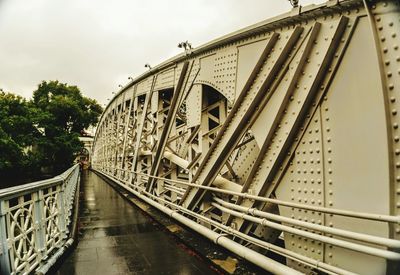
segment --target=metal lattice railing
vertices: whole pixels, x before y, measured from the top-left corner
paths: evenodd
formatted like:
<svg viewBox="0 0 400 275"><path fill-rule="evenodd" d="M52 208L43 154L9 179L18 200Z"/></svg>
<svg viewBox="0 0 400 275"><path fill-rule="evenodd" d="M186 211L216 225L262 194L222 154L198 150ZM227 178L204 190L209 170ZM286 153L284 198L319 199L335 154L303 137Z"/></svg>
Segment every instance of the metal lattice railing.
<svg viewBox="0 0 400 275"><path fill-rule="evenodd" d="M0 274L27 274L43 266L52 255L67 242L69 235L72 211L76 188L79 177L79 165L75 165L60 175L50 179L26 184L0 190Z"/></svg>

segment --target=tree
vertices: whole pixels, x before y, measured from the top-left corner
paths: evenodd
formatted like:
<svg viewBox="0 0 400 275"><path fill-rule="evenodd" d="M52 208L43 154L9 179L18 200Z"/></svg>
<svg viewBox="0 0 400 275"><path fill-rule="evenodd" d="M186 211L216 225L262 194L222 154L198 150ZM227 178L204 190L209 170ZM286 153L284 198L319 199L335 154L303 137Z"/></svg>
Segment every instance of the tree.
<svg viewBox="0 0 400 275"><path fill-rule="evenodd" d="M10 93L1 92L0 95L0 177L2 180L2 187L11 183L18 182L24 179L37 176L40 161L32 150L30 150L40 137L39 132L33 123L33 111L29 103L21 97Z"/></svg>
<svg viewBox="0 0 400 275"><path fill-rule="evenodd" d="M36 180L44 175L53 176L60 173L71 166L77 154L81 151L83 146L79 140L79 136L87 127L96 125L102 110L101 106L94 100L83 96L78 87L65 84L54 81L43 81L33 93L33 99L29 101L10 93L0 92L0 183L0 188L5 187L4 182L11 182L15 183Z"/></svg>
<svg viewBox="0 0 400 275"><path fill-rule="evenodd" d="M90 126L94 126L98 122L98 118L102 111L101 106L94 100L83 96L78 87L65 84L54 81L47 82L43 81L33 93L32 105L37 110L36 117L38 129L42 130L45 138L38 143L38 150L43 157L43 165L49 169L51 173L56 174L61 172L70 166L78 153L82 150L82 145L78 138L83 131Z"/></svg>

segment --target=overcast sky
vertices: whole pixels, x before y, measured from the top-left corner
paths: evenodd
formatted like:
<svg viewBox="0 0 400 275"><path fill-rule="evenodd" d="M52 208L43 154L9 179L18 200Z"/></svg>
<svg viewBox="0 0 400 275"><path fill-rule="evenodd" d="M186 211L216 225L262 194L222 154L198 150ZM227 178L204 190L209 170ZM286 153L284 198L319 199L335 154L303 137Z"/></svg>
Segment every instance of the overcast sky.
<svg viewBox="0 0 400 275"><path fill-rule="evenodd" d="M291 7L288 0L141 0L0 0L0 88L29 98L42 80L56 80L80 87L84 95L97 99L102 104L106 103L112 92L118 90L118 85L128 83L128 76L136 77L145 71L144 64L148 63L153 66L181 52L177 46L179 42L187 40L195 47L226 34L276 15L289 11ZM302 0L301 5L324 2L320 0Z"/></svg>

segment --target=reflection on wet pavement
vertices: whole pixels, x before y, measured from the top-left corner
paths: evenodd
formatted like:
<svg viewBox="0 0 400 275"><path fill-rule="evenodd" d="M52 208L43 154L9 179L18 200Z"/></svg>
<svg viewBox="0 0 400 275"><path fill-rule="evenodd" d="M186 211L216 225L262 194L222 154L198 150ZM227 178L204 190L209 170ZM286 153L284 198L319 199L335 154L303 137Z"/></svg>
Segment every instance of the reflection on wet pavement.
<svg viewBox="0 0 400 275"><path fill-rule="evenodd" d="M195 257L190 255L178 246L175 241L157 226L150 218L145 216L137 209L121 197L116 191L97 175L91 172L86 172L82 175L81 192L81 202L79 240L77 247L64 262L55 274L168 274L209 274L214 272L206 263Z"/></svg>

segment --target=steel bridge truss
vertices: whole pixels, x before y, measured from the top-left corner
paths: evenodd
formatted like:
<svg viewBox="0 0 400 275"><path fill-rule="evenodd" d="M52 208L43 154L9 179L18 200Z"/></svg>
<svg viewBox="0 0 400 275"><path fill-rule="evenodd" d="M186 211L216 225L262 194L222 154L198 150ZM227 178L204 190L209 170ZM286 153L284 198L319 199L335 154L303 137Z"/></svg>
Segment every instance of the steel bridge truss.
<svg viewBox="0 0 400 275"><path fill-rule="evenodd" d="M163 63L130 82L110 102L100 120L93 147L93 168L151 204L239 255L274 273L322 271L333 274L378 274L399 272L400 249L400 149L399 145L400 75L400 7L397 1L351 1L330 1L319 6L297 7L287 14L237 32L185 53ZM285 264L273 261L270 257L273 253L285 256ZM278 245L280 239L285 245Z"/></svg>

